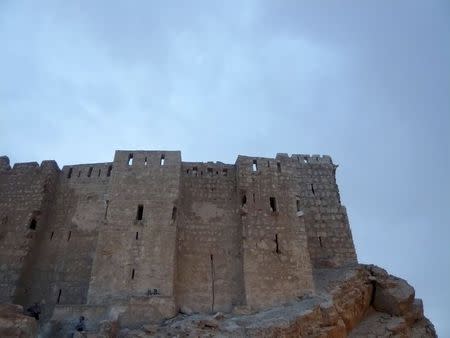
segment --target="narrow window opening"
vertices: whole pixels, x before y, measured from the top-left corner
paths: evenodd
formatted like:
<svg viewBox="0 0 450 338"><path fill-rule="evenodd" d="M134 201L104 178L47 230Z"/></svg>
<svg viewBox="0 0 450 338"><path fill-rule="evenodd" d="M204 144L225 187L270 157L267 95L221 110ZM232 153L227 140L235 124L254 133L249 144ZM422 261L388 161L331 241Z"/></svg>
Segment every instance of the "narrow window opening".
<svg viewBox="0 0 450 338"><path fill-rule="evenodd" d="M101 169L99 169L98 172L98 177L102 176L101 175Z"/></svg>
<svg viewBox="0 0 450 338"><path fill-rule="evenodd" d="M252 193L252 198L254 204L255 202L255 193Z"/></svg>
<svg viewBox="0 0 450 338"><path fill-rule="evenodd" d="M29 228L32 230L36 230L37 224L37 220L34 218L32 218L29 224Z"/></svg>
<svg viewBox="0 0 450 338"><path fill-rule="evenodd" d="M51 232L50 240L52 240L52 239L54 235L54 231Z"/></svg>
<svg viewBox="0 0 450 338"><path fill-rule="evenodd" d="M277 170L280 174L281 172L281 163L279 162L277 162Z"/></svg>
<svg viewBox="0 0 450 338"><path fill-rule="evenodd" d="M59 291L57 299L57 304L59 304L61 299L62 290L60 288Z"/></svg>
<svg viewBox="0 0 450 338"><path fill-rule="evenodd" d="M190 170L188 169L187 168L186 173L189 174Z"/></svg>
<svg viewBox="0 0 450 338"><path fill-rule="evenodd" d="M220 175L219 174L218 170L217 172L216 170L216 176Z"/></svg>
<svg viewBox="0 0 450 338"><path fill-rule="evenodd" d="M135 275L135 269L132 269L131 279L134 279Z"/></svg>
<svg viewBox="0 0 450 338"><path fill-rule="evenodd" d="M279 247L278 234L275 234L275 240L274 240L276 245L276 249L275 250L276 254L280 254L281 253Z"/></svg>
<svg viewBox="0 0 450 338"><path fill-rule="evenodd" d="M200 175L203 176L203 171L200 171Z"/></svg>
<svg viewBox="0 0 450 338"><path fill-rule="evenodd" d="M211 168L207 168L207 172L208 176L213 176L213 169Z"/></svg>
<svg viewBox="0 0 450 338"><path fill-rule="evenodd" d="M300 200L298 199L296 199L296 206L297 212L300 211L301 211L300 206Z"/></svg>
<svg viewBox="0 0 450 338"><path fill-rule="evenodd" d="M313 194L314 196L315 194L314 186L312 183L311 186L311 190Z"/></svg>
<svg viewBox="0 0 450 338"><path fill-rule="evenodd" d="M241 206L244 207L246 205L247 201L247 199L246 194L243 194L241 200Z"/></svg>
<svg viewBox="0 0 450 338"><path fill-rule="evenodd" d="M174 206L172 210L172 217L171 215L172 222L176 221L177 213L177 208Z"/></svg>
<svg viewBox="0 0 450 338"><path fill-rule="evenodd" d="M162 154L160 160L160 165L163 166L164 166L165 162L165 156L166 155Z"/></svg>
<svg viewBox="0 0 450 338"><path fill-rule="evenodd" d="M81 170L79 170L78 173L78 177L82 176L81 175Z"/></svg>
<svg viewBox="0 0 450 338"><path fill-rule="evenodd" d="M228 174L228 170L227 169L223 169L222 174L224 175L222 176L227 176Z"/></svg>
<svg viewBox="0 0 450 338"><path fill-rule="evenodd" d="M257 160L253 160L252 169L253 172L256 172L258 168L257 167Z"/></svg>
<svg viewBox="0 0 450 338"><path fill-rule="evenodd" d="M109 200L106 200L105 203L106 204L105 209L104 218L106 221L108 212L109 204Z"/></svg>
<svg viewBox="0 0 450 338"><path fill-rule="evenodd" d="M138 205L136 217L136 220L142 220L143 218L143 209L144 209L143 205Z"/></svg>
<svg viewBox="0 0 450 338"><path fill-rule="evenodd" d="M147 157L145 157L144 162L144 166L147 166L148 164Z"/></svg>
<svg viewBox="0 0 450 338"><path fill-rule="evenodd" d="M70 179L72 175L73 171L73 168L70 168L68 172L67 178Z"/></svg>
<svg viewBox="0 0 450 338"><path fill-rule="evenodd" d="M109 167L108 165L107 176L108 178L111 174L112 168L111 164Z"/></svg>
<svg viewBox="0 0 450 338"><path fill-rule="evenodd" d="M135 239L138 240L139 238L139 232L136 232Z"/></svg>
<svg viewBox="0 0 450 338"><path fill-rule="evenodd" d="M199 175L198 174L198 168L197 167L193 167L192 175L193 174L195 176Z"/></svg>
<svg viewBox="0 0 450 338"><path fill-rule="evenodd" d="M267 167L270 167L270 161L267 161Z"/></svg>
<svg viewBox="0 0 450 338"><path fill-rule="evenodd" d="M68 236L67 241L70 241L71 236L71 232L70 230Z"/></svg>
<svg viewBox="0 0 450 338"><path fill-rule="evenodd" d="M276 212L277 211L277 207L276 198L274 197L270 197L270 207L272 212Z"/></svg>
<svg viewBox="0 0 450 338"><path fill-rule="evenodd" d="M318 238L320 247L322 248L323 246L322 239L320 235Z"/></svg>
<svg viewBox="0 0 450 338"><path fill-rule="evenodd" d="M89 168L88 172L87 177L91 177L92 171L93 171L93 167L89 167Z"/></svg>
<svg viewBox="0 0 450 338"><path fill-rule="evenodd" d="M128 156L128 163L127 161L128 166L131 166L133 163L133 153L130 153Z"/></svg>

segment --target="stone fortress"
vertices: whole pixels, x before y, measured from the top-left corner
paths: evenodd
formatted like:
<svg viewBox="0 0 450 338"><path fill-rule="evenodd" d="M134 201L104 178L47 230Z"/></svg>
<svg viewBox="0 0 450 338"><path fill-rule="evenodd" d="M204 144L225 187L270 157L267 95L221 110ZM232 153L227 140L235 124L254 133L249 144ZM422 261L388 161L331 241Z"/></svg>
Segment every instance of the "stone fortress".
<svg viewBox="0 0 450 338"><path fill-rule="evenodd" d="M59 323L85 315L89 320L87 325L93 328L103 319L118 320L121 326L132 327L173 317L178 313L227 313L244 308L255 311L279 305L314 293L317 286L313 271L322 268L336 268L358 264L345 207L341 203L335 176L336 167L329 156L277 154L275 158L239 156L234 165L217 162L182 162L180 151L115 151L114 162L63 166L61 170L55 161L17 163L11 168L7 156L0 157L0 303L14 303L27 307L38 301L42 306L42 322L53 322L48 332L56 332Z"/></svg>
<svg viewBox="0 0 450 338"><path fill-rule="evenodd" d="M345 208L341 204L335 178L336 167L329 156L292 155L278 154L275 159L239 156L235 164L183 162L179 151L116 151L113 162L64 166L61 171L55 161L43 161L40 166L36 163L17 163L11 170L8 158L2 156L0 166L1 254L1 301L12 301L24 305L44 299L47 308L78 305L108 305L133 299L158 298L156 303L200 311L230 311L234 306L243 304L258 308L275 304L314 290L311 268L318 266L337 266L357 261Z"/></svg>

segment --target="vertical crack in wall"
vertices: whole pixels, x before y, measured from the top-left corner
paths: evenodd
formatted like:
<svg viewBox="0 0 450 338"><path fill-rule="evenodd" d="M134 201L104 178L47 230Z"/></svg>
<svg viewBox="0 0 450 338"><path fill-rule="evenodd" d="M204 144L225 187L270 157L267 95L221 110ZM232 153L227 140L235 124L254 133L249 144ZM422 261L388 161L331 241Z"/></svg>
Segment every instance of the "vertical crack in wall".
<svg viewBox="0 0 450 338"><path fill-rule="evenodd" d="M214 258L212 254L210 255L211 273L211 284L212 296L212 300L211 311L214 312L215 298L215 273L214 262Z"/></svg>

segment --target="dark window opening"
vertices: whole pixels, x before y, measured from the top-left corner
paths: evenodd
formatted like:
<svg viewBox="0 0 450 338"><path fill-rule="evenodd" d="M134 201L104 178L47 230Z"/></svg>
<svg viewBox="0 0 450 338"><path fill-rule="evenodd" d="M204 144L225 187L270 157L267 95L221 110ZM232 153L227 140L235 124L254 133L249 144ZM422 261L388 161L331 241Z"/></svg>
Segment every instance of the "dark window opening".
<svg viewBox="0 0 450 338"><path fill-rule="evenodd" d="M274 239L276 246L275 252L278 254L280 254L281 253L279 247L278 234L275 234L275 241Z"/></svg>
<svg viewBox="0 0 450 338"><path fill-rule="evenodd" d="M98 177L102 176L101 175L101 169L98 169Z"/></svg>
<svg viewBox="0 0 450 338"><path fill-rule="evenodd" d="M71 236L71 232L70 230L68 236L67 241L70 241Z"/></svg>
<svg viewBox="0 0 450 338"><path fill-rule="evenodd" d="M59 291L57 299L57 304L59 304L61 299L62 290L60 288Z"/></svg>
<svg viewBox="0 0 450 338"><path fill-rule="evenodd" d="M203 171L200 171L201 176L203 176Z"/></svg>
<svg viewBox="0 0 450 338"><path fill-rule="evenodd" d="M272 212L276 212L277 211L277 207L276 198L274 197L270 197L270 207Z"/></svg>
<svg viewBox="0 0 450 338"><path fill-rule="evenodd" d="M50 240L52 240L52 239L54 235L54 231L51 232Z"/></svg>
<svg viewBox="0 0 450 338"><path fill-rule="evenodd" d="M207 173L209 176L213 176L213 169L211 168L207 168Z"/></svg>
<svg viewBox="0 0 450 338"><path fill-rule="evenodd" d="M189 170L188 168L186 171L186 172L188 175L190 171Z"/></svg>
<svg viewBox="0 0 450 338"><path fill-rule="evenodd" d="M111 164L108 168L107 175L108 178L111 174L112 168Z"/></svg>
<svg viewBox="0 0 450 338"><path fill-rule="evenodd" d="M220 172L216 171L216 175L219 175L219 173Z"/></svg>
<svg viewBox="0 0 450 338"><path fill-rule="evenodd" d="M73 168L70 168L68 172L67 178L70 179L72 175L73 171Z"/></svg>
<svg viewBox="0 0 450 338"><path fill-rule="evenodd" d="M255 193L253 193L252 196L253 203L255 203Z"/></svg>
<svg viewBox="0 0 450 338"><path fill-rule="evenodd" d="M227 176L228 174L228 170L227 169L223 169L222 174L223 176Z"/></svg>
<svg viewBox="0 0 450 338"><path fill-rule="evenodd" d="M303 160L304 163L308 163L308 161L307 157L304 157Z"/></svg>
<svg viewBox="0 0 450 338"><path fill-rule="evenodd" d="M322 248L323 246L322 239L320 235L318 238L320 247Z"/></svg>
<svg viewBox="0 0 450 338"><path fill-rule="evenodd" d="M314 186L312 183L311 186L311 190L313 194L314 196L315 194Z"/></svg>
<svg viewBox="0 0 450 338"><path fill-rule="evenodd" d="M300 199L299 201L297 198L296 203L297 212L300 211L301 211L300 206Z"/></svg>
<svg viewBox="0 0 450 338"><path fill-rule="evenodd" d="M29 224L29 228L32 230L35 230L37 226L37 220L34 218L32 218Z"/></svg>
<svg viewBox="0 0 450 338"><path fill-rule="evenodd" d="M257 160L253 160L252 169L253 172L256 172L258 168L257 167Z"/></svg>
<svg viewBox="0 0 450 338"><path fill-rule="evenodd" d="M91 177L92 171L93 171L93 167L89 167L89 168L88 172L87 177Z"/></svg>
<svg viewBox="0 0 450 338"><path fill-rule="evenodd" d="M214 258L213 254L210 254L210 258L211 274L211 285L212 297L211 312L214 312L215 300L215 273Z"/></svg>
<svg viewBox="0 0 450 338"><path fill-rule="evenodd" d="M81 175L81 170L79 170L78 175L79 178Z"/></svg>
<svg viewBox="0 0 450 338"><path fill-rule="evenodd" d="M193 167L192 175L193 174L195 176L197 176L198 172L198 168L197 167Z"/></svg>
<svg viewBox="0 0 450 338"><path fill-rule="evenodd" d="M131 279L134 279L135 275L135 269L132 269Z"/></svg>
<svg viewBox="0 0 450 338"><path fill-rule="evenodd" d="M138 240L139 238L139 234L140 233L136 232L135 239Z"/></svg>
<svg viewBox="0 0 450 338"><path fill-rule="evenodd" d="M136 220L142 220L143 218L143 207L144 209L143 205L138 205L137 211Z"/></svg>
<svg viewBox="0 0 450 338"><path fill-rule="evenodd" d="M133 163L133 153L131 153L128 155L128 159L127 163L130 167Z"/></svg>
<svg viewBox="0 0 450 338"><path fill-rule="evenodd" d="M267 167L270 167L270 161L267 161Z"/></svg>
<svg viewBox="0 0 450 338"><path fill-rule="evenodd" d="M277 162L277 170L280 174L281 172L281 163L279 162Z"/></svg>
<svg viewBox="0 0 450 338"><path fill-rule="evenodd" d="M160 164L162 167L165 163L165 156L166 155L162 154L160 160Z"/></svg>
<svg viewBox="0 0 450 338"><path fill-rule="evenodd" d="M241 206L244 207L246 205L247 201L247 199L246 194L243 194L241 200Z"/></svg>
<svg viewBox="0 0 450 338"><path fill-rule="evenodd" d="M147 157L145 157L144 162L144 166L147 166L148 164Z"/></svg>
<svg viewBox="0 0 450 338"><path fill-rule="evenodd" d="M175 221L177 216L177 208L174 206L172 210L172 215L171 217L172 221Z"/></svg>
<svg viewBox="0 0 450 338"><path fill-rule="evenodd" d="M105 209L104 218L106 221L108 212L109 204L109 200L106 200L105 203L106 204Z"/></svg>

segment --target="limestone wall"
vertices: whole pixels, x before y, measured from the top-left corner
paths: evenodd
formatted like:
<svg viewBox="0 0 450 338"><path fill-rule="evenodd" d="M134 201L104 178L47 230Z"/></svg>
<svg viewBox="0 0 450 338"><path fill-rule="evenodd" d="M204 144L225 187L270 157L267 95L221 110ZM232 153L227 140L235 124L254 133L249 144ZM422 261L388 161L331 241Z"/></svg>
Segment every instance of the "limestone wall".
<svg viewBox="0 0 450 338"><path fill-rule="evenodd" d="M116 151L113 162L64 166L61 171L53 161L17 164L11 170L8 157L0 157L0 301L14 301L26 306L36 301L45 301L45 315L50 315L55 306L99 306L106 312L116 303L130 310L121 317L132 320L133 305L146 313L171 313L180 308L184 311L231 311L236 304L259 308L281 303L314 290L312 269L317 267L340 266L357 261L345 208L341 204L335 177L336 167L328 156L291 155L279 154L273 158L239 156L235 164L182 162L179 151Z"/></svg>
<svg viewBox="0 0 450 338"><path fill-rule="evenodd" d="M234 166L217 163L183 163L182 167L180 212L177 220L178 226L178 262L177 297L178 302L184 311L230 311L234 305L243 304L243 280L241 243L242 237L238 211L238 197L236 187L236 172Z"/></svg>

